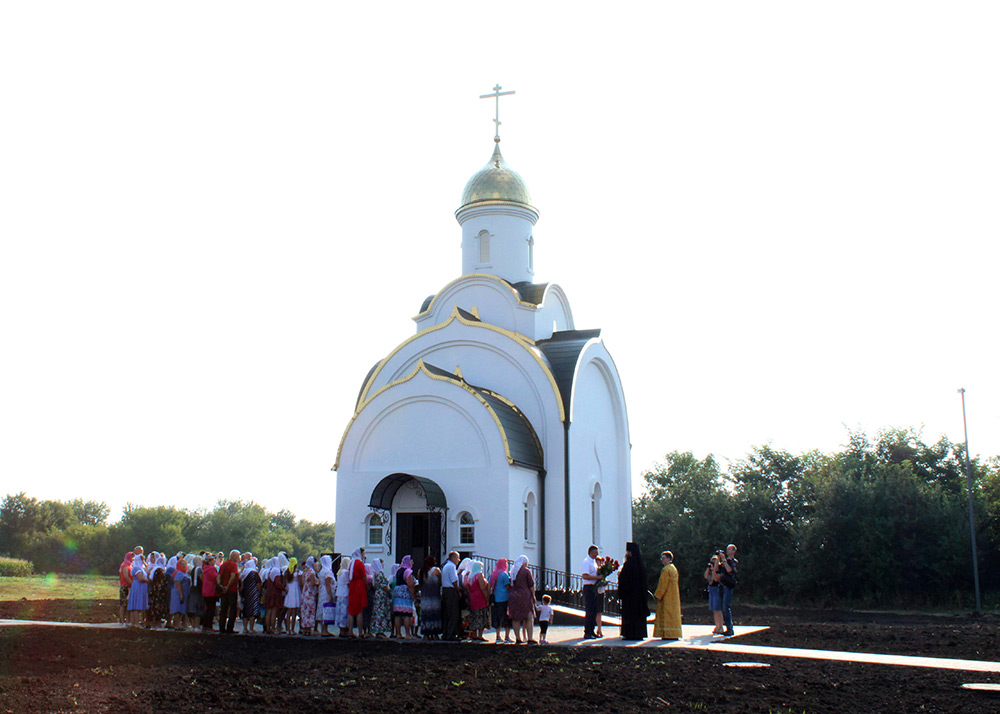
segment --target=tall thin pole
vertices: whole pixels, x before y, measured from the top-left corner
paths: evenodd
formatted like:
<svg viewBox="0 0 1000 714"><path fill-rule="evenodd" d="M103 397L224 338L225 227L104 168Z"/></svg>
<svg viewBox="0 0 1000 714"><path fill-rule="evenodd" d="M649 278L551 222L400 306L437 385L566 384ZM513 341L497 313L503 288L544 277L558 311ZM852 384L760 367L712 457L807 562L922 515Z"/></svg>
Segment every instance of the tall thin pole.
<svg viewBox="0 0 1000 714"><path fill-rule="evenodd" d="M965 460L968 494L969 515L972 549L976 603L976 614L981 616L981 604L978 565L975 521L973 505L973 489L966 417L965 400L964 395L966 390L960 387L959 391L962 401L963 425L965 440Z"/></svg>

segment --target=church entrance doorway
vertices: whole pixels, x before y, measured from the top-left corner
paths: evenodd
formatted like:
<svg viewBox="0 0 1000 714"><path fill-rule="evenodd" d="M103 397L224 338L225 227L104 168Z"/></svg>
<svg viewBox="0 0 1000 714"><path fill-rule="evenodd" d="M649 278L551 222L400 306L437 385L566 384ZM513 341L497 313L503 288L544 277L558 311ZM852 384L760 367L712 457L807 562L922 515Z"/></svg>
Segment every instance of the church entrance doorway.
<svg viewBox="0 0 1000 714"><path fill-rule="evenodd" d="M396 552L400 559L407 554L411 555L414 571L418 570L423 567L424 559L428 556L433 556L437 562L441 563L441 543L442 513L427 512L425 513L397 513L396 536Z"/></svg>
<svg viewBox="0 0 1000 714"><path fill-rule="evenodd" d="M411 555L414 570L421 568L426 557L433 556L439 563L446 549L446 526L447 502L443 491L439 485L430 479L405 473L394 473L382 479L373 490L368 507L380 517L380 522L387 526L384 536L384 542L389 548L386 555L393 554L397 563L406 555Z"/></svg>

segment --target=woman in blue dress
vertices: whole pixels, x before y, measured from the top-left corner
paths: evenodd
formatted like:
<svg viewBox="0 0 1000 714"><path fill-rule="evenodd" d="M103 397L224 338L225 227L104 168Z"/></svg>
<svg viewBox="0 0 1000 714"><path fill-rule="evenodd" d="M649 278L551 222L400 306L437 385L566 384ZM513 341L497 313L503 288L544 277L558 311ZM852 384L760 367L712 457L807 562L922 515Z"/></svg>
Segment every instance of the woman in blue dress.
<svg viewBox="0 0 1000 714"><path fill-rule="evenodd" d="M129 625L135 627L142 625L148 605L148 580L145 571L142 554L137 554L134 558L131 572L132 580L127 607Z"/></svg>
<svg viewBox="0 0 1000 714"><path fill-rule="evenodd" d="M410 555L406 555L402 560L393 580L393 638L410 639L412 634L412 624L414 611L415 589L415 583L412 573L412 559Z"/></svg>
<svg viewBox="0 0 1000 714"><path fill-rule="evenodd" d="M184 558L177 560L172 580L170 607L171 625L172 629L179 630L186 629L185 619L187 614L187 606L191 589L191 579L187 572L187 562Z"/></svg>
<svg viewBox="0 0 1000 714"><path fill-rule="evenodd" d="M510 578L508 571L508 560L500 557L490 578L490 584L494 601L491 624L496 630L496 644L503 642L512 645L511 632L512 624L507 612L509 594ZM501 640L501 629L505 629L505 637Z"/></svg>

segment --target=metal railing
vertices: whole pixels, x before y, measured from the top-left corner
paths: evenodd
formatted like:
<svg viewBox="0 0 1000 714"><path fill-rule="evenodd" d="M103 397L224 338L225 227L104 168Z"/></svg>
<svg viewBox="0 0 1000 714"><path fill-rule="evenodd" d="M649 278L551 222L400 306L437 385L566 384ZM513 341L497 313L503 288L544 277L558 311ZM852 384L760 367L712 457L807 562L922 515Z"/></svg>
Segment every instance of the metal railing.
<svg viewBox="0 0 1000 714"><path fill-rule="evenodd" d="M529 563L527 566L534 579L536 596L547 594L551 596L553 603L581 610L585 609L582 590L584 582L581 575L546 568L544 570L537 566ZM608 589L604 594L602 612L614 616L620 615L620 604L615 583L610 583ZM495 567L497 559L473 554L472 558L483 562L487 580ZM513 559L508 559L509 564L513 565Z"/></svg>

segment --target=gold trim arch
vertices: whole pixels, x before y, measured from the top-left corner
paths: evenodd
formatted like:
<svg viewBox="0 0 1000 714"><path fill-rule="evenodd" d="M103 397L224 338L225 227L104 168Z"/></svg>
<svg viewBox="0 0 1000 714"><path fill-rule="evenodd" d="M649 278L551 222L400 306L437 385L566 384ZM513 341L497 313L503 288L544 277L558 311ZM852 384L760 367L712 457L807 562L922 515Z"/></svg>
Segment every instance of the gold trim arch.
<svg viewBox="0 0 1000 714"><path fill-rule="evenodd" d="M413 370L405 377L394 381L384 386L378 390L359 408L351 419L341 438L337 453L336 462L331 470L336 471L339 466L342 450L348 434L364 407L384 392L395 387L408 382L421 373L434 380L449 383L459 387L475 398L488 412L495 424L502 441L505 455L508 465L513 465L514 461L511 455L507 435L501 421L495 411L485 399L467 384L455 378L432 373L426 367L422 358ZM501 400L509 404L509 400Z"/></svg>

